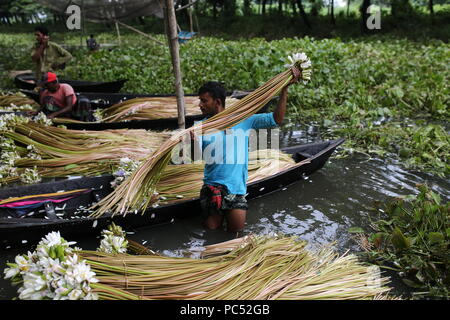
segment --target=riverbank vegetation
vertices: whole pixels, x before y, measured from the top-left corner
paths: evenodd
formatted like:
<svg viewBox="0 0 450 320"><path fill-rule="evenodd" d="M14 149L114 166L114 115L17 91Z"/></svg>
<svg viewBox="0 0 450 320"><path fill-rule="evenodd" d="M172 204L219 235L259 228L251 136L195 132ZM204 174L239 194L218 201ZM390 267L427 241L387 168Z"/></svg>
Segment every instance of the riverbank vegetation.
<svg viewBox="0 0 450 320"><path fill-rule="evenodd" d="M402 198L394 198L386 203L379 204L370 216L372 229L367 234L361 233L357 238L360 245L365 250L364 257L370 261L396 271L400 274L405 284L412 288L413 294L416 298L432 297L433 298L446 299L450 298L450 258L449 254L450 246L450 204L442 200L440 196L432 191L425 185L418 185L419 194L407 196Z"/></svg>
<svg viewBox="0 0 450 320"><path fill-rule="evenodd" d="M321 127L324 138L343 137L347 139L345 146L347 153L362 152L367 154L398 159L408 168L425 171L444 176L449 174L450 142L446 120L450 117L449 104L449 44L436 40L419 42L380 36L374 36L364 40L318 39L307 37L268 41L261 38L234 41L208 37L195 38L181 46L180 52L182 60L183 84L186 93L193 93L207 80L224 81L229 91L254 89L282 70L288 54L301 50L309 54L313 63L313 75L311 83L305 86L297 86L290 89L288 116L292 122L304 124L315 123ZM173 94L174 90L169 53L166 47L147 41L143 43L137 34L123 37L122 45L88 54L84 48L71 49L74 59L60 75L76 79L112 81L121 78L129 79L122 92ZM33 34L2 34L0 38L0 46L6 54L3 63L7 70L32 68L29 56L29 47L33 40ZM13 82L4 76L2 86L13 90ZM73 37L66 37L67 42L75 41ZM15 42L14 50L10 49Z"/></svg>

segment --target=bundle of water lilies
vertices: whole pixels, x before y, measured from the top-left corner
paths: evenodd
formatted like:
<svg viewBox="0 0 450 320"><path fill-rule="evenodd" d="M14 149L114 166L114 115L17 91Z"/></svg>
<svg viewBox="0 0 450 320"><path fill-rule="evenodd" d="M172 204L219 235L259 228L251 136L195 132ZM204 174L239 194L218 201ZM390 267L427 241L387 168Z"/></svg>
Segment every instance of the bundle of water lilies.
<svg viewBox="0 0 450 320"><path fill-rule="evenodd" d="M105 109L97 108L94 112L94 116L97 122L109 123L114 122L123 122L135 120L150 120L159 119L176 118L178 113L176 97L167 96L169 97L150 97L136 98L123 101ZM198 97L189 96L185 96L185 116L201 115ZM61 123L78 122L78 121L70 119L56 118L55 122ZM238 99L230 98L226 98L227 105L234 103Z"/></svg>
<svg viewBox="0 0 450 320"><path fill-rule="evenodd" d="M35 252L17 256L14 263L8 263L9 267L4 270L5 277L22 286L18 290L20 299L105 299L109 300L128 299L206 299L210 300L261 299L297 300L308 299L387 299L389 290L386 278L381 277L378 267L362 265L354 255L346 254L339 256L329 246L315 252L305 250L306 242L292 237L270 235L262 236L248 236L206 247L200 258L174 257L163 256L152 252L141 255L127 253L125 234L120 227L112 225L103 234L102 244L97 251L85 251L70 248L71 244L60 237L59 233L51 233L39 243Z"/></svg>
<svg viewBox="0 0 450 320"><path fill-rule="evenodd" d="M0 110L3 111L15 112L19 111L34 110L38 108L39 106L35 101L25 96L25 95L21 93L4 92L4 93L0 92Z"/></svg>
<svg viewBox="0 0 450 320"><path fill-rule="evenodd" d="M192 127L185 130L182 130L164 142L164 144L141 164L133 174L128 178L113 192L103 199L97 204L94 216L101 216L109 211L113 214L126 214L127 212L136 211L144 212L156 200L152 195L156 193L156 185L160 179L161 175L171 158L171 154L176 145L192 132L203 134L213 129L218 130L223 130L232 127L257 112L285 87L289 84L294 77L293 69L301 70L301 78L305 83L310 80L311 70L311 63L304 52L300 54L295 54L289 58L290 63L287 70L279 74L245 97L228 107L223 111Z"/></svg>
<svg viewBox="0 0 450 320"><path fill-rule="evenodd" d="M37 118L32 121L28 118L9 114L0 116L0 143L1 147L0 156L0 184L5 184L20 179L24 182L31 183L40 181L40 177L57 177L73 175L81 175L88 176L116 172L122 164L121 159L139 160L150 154L166 140L170 137L170 132L152 132L144 130L118 130L88 131L70 130L49 125L49 120L41 113L41 119Z"/></svg>

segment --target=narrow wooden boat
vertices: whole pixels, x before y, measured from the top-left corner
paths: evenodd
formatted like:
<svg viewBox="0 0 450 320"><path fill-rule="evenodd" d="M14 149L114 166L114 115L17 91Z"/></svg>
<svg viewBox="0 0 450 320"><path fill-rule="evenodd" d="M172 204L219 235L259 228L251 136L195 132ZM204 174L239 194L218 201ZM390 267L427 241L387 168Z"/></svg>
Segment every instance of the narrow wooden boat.
<svg viewBox="0 0 450 320"><path fill-rule="evenodd" d="M175 114L173 117L156 119L142 120L136 120L98 123L96 122L68 122L61 123L69 129L76 130L96 130L119 129L142 129L153 130L178 129L178 119ZM169 98L174 99L174 95L162 94L158 95L144 94L118 93L93 93L81 92L76 95L83 95L91 101L91 105L93 109L100 108L105 108L118 103L136 98ZM195 122L204 118L199 108L197 114L190 114L185 116L185 127L191 127ZM227 97L241 99L247 95L252 91L237 91L229 93ZM39 97L36 92L27 90L20 91L39 103ZM268 111L269 107L275 103L279 98L275 97L270 102L260 109L258 113L264 113ZM197 94L186 94L185 97L197 97Z"/></svg>
<svg viewBox="0 0 450 320"><path fill-rule="evenodd" d="M128 79L122 79L110 82L99 82L80 80L76 80L60 78L59 81L61 83L66 83L71 85L76 92L108 92L115 93L119 92L127 80ZM26 73L17 75L14 79L15 84L19 89L32 90L36 87L36 80L33 74Z"/></svg>
<svg viewBox="0 0 450 320"><path fill-rule="evenodd" d="M200 203L198 198L187 199L149 209L144 213L130 213L124 216L117 216L106 215L100 218L90 218L78 212L83 208L87 208L92 203L104 197L112 191L110 183L114 178L109 175L95 177L87 177L72 179L65 179L33 185L4 188L0 188L0 201L13 197L20 197L36 195L35 200L46 198L41 194L55 193L63 189L67 194L61 194L60 199L69 198L63 202L58 203L58 207L64 205L64 210L60 211L51 209L55 207L47 202L38 203L33 216L28 216L20 213L20 209L0 207L0 244L4 244L26 240L30 242L38 240L51 231L59 231L67 239L74 235L95 234L107 227L112 221L129 231L143 227L171 221L176 218L180 219L192 216L200 212ZM325 141L291 147L283 149L284 153L289 153L298 165L269 177L248 184L248 194L247 199L253 199L281 189L295 182L303 181L303 177L311 174L322 168L338 146L343 143L344 139Z"/></svg>
<svg viewBox="0 0 450 320"><path fill-rule="evenodd" d="M123 93L92 92L77 92L76 90L76 95L78 96L82 95L91 101L91 105L94 109L99 108L107 108L115 104L117 104L127 100L130 100L136 98L159 97L174 97L174 94L145 94ZM252 91L235 91L227 93L227 96L232 98L241 99L247 95ZM36 102L40 103L39 99L39 95L35 91L22 89L20 91ZM197 94L191 94L184 94L188 97L197 96Z"/></svg>

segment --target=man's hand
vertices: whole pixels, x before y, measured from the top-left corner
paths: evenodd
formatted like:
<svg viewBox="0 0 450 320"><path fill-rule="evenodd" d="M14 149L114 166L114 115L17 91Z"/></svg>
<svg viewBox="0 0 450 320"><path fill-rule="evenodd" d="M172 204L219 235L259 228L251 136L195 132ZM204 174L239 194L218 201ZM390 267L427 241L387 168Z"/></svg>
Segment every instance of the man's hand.
<svg viewBox="0 0 450 320"><path fill-rule="evenodd" d="M27 112L26 110L26 115L29 116L34 116L38 114L39 112L40 111L29 110Z"/></svg>
<svg viewBox="0 0 450 320"><path fill-rule="evenodd" d="M197 135L194 131L195 130L193 130L189 132L190 134L190 136L191 140L196 141L198 140L198 136Z"/></svg>
<svg viewBox="0 0 450 320"><path fill-rule="evenodd" d="M301 74L302 75L300 70L294 67L292 67L291 70L293 74L293 79L289 82L288 86L289 85L299 82L297 81L301 78Z"/></svg>

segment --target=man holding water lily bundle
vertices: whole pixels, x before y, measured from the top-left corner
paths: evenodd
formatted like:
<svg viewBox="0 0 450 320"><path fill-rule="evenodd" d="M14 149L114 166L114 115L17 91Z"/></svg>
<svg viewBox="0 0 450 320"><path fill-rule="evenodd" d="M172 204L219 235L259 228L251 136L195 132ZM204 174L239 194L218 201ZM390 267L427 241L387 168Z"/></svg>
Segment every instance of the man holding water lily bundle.
<svg viewBox="0 0 450 320"><path fill-rule="evenodd" d="M244 228L248 206L245 197L247 189L246 185L248 174L249 137L248 132L252 129L259 129L272 128L281 124L285 116L287 101L287 94L289 85L297 82L302 73L296 68L291 68L294 78L281 91L276 109L271 113L255 114L227 130L208 133L200 137L192 134L191 138L199 142L193 145L201 148L205 163L203 185L200 194L201 207L205 226L209 229L216 229L222 226L225 217L227 221L227 230L231 232L239 232ZM219 82L207 82L198 91L200 101L199 106L206 119L219 113L225 109L226 90ZM242 133L243 137L234 137L232 144L229 139L230 131L234 136Z"/></svg>

